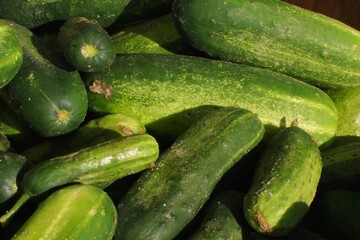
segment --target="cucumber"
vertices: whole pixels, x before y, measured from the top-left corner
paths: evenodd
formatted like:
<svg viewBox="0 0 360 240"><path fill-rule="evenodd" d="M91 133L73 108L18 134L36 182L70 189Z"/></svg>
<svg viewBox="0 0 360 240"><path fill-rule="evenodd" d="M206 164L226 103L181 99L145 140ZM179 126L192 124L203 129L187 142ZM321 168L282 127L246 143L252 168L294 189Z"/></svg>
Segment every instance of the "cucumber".
<svg viewBox="0 0 360 240"><path fill-rule="evenodd" d="M16 153L10 152L0 152L0 204L5 202L15 195L18 191L18 185L19 175L26 163L26 158L23 156Z"/></svg>
<svg viewBox="0 0 360 240"><path fill-rule="evenodd" d="M9 26L4 21L0 19L0 41L1 45L0 54L0 89L7 85L14 77L19 70L21 66L23 59L23 51L20 42L15 34Z"/></svg>
<svg viewBox="0 0 360 240"><path fill-rule="evenodd" d="M19 240L23 239L32 240L46 239L50 240L65 239L70 239L74 240L81 239L95 239L110 240L114 234L117 218L116 208L110 197L103 191L95 187L87 185L75 184L58 190L42 201L36 210L12 238L12 240Z"/></svg>
<svg viewBox="0 0 360 240"><path fill-rule="evenodd" d="M352 142L360 142L360 111L359 107L360 103L360 87L346 87L348 88L335 89L327 90L326 92L330 97L333 101L336 107L338 114L338 126L333 140L331 144L332 147Z"/></svg>
<svg viewBox="0 0 360 240"><path fill-rule="evenodd" d="M251 227L256 231L265 235L274 236L281 236L286 235L295 229L303 218L307 213L316 193L322 169L320 150L309 134L300 128L295 126L291 126L278 132L268 144L259 161L255 173L252 184L244 200L243 211L246 219Z"/></svg>
<svg viewBox="0 0 360 240"><path fill-rule="evenodd" d="M173 23L171 14L166 14L166 15L135 24L127 26L112 32L111 37L117 54L138 53L157 53L170 54L175 53L179 54L190 53L189 46L185 44L175 27Z"/></svg>
<svg viewBox="0 0 360 240"><path fill-rule="evenodd" d="M6 135L1 131L0 132L0 153L1 151L5 151L9 150L10 146L10 143Z"/></svg>
<svg viewBox="0 0 360 240"><path fill-rule="evenodd" d="M94 184L107 183L128 175L139 172L151 166L157 160L159 152L158 145L155 139L151 136L147 134L140 134L123 137L119 137L88 148L86 148L70 154L53 158L39 163L33 166L26 172L21 180L21 186L22 195L10 210L0 218L0 223L6 223L19 208L30 198L41 194L56 187L75 182L86 184Z"/></svg>
<svg viewBox="0 0 360 240"><path fill-rule="evenodd" d="M213 111L196 122L168 148L162 153L156 162L155 167L145 172L123 197L118 206L118 223L114 239L173 239L194 217L209 198L214 188L225 172L237 162L241 161L241 157L257 145L264 135L264 127L256 115L248 110L234 107L224 107Z"/></svg>
<svg viewBox="0 0 360 240"><path fill-rule="evenodd" d="M26 28L13 22L7 21L7 23L17 35L23 48L24 54L23 64L14 79L6 86L10 96L14 103L13 108L17 108L27 123L41 136L47 137L59 135L67 133L77 128L84 119L87 112L87 98L85 86L78 72L64 70L59 57L43 45L39 38Z"/></svg>
<svg viewBox="0 0 360 240"><path fill-rule="evenodd" d="M351 142L340 145L334 147L330 147L321 151L322 161L323 164L322 173L320 180L319 187L322 191L326 190L335 189L345 189L356 190L360 191L360 185L359 187L360 177L360 142Z"/></svg>
<svg viewBox="0 0 360 240"><path fill-rule="evenodd" d="M360 32L336 20L279 0L229 0L225 2L221 0L175 0L173 6L174 23L185 41L195 48L215 58L240 63L244 63L280 72L324 88L333 88L360 85L360 36Z"/></svg>
<svg viewBox="0 0 360 240"><path fill-rule="evenodd" d="M219 239L236 240L248 239L248 234L245 229L244 221L242 213L242 205L244 196L242 193L232 190L228 190L220 193L215 196L210 202L205 211L205 215L203 221L201 225L187 240L210 240L212 239L217 240Z"/></svg>
<svg viewBox="0 0 360 240"><path fill-rule="evenodd" d="M146 132L146 128L135 119L120 113L118 114L110 114L91 120L69 134L50 139L46 139L41 143L25 149L20 153L33 163L40 162L53 157L64 155L80 150L83 148L90 147L95 145L121 136L125 136L135 134L141 134Z"/></svg>
<svg viewBox="0 0 360 240"><path fill-rule="evenodd" d="M316 220L318 224L317 229L323 234L325 238L332 239L337 239L358 240L360 237L360 210L359 206L360 198L360 192L347 190L338 189L326 192L319 198L317 207L316 212Z"/></svg>
<svg viewBox="0 0 360 240"><path fill-rule="evenodd" d="M83 17L74 17L67 20L60 28L58 34L58 41L61 47L63 53L67 61L79 71L90 72L102 70L110 66L114 60L115 56L115 48L111 38L105 29L95 21L91 21Z"/></svg>
<svg viewBox="0 0 360 240"><path fill-rule="evenodd" d="M191 123L216 106L235 106L247 109L257 114L267 129L266 136L272 136L280 127L289 126L296 118L299 126L315 138L319 145L324 145L333 138L337 127L337 114L335 105L327 94L318 88L285 75L267 70L244 65L198 57L173 54L125 54L117 56L113 64L106 70L95 73L86 74L83 78L87 86L90 111L100 113L122 113L134 117L144 124L148 132L159 139L164 138L170 142L187 129Z"/></svg>

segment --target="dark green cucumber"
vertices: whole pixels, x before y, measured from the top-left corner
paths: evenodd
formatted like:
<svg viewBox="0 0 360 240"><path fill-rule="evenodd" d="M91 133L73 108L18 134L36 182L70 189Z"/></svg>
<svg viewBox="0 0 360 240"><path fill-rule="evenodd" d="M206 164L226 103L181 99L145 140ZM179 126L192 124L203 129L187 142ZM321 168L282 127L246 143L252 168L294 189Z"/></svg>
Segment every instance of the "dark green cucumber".
<svg viewBox="0 0 360 240"><path fill-rule="evenodd" d="M134 118L121 114L110 114L91 120L72 132L71 134L59 136L51 139L46 139L41 143L26 149L20 153L27 158L27 160L33 163L39 162L57 156L65 155L79 150L85 148L122 136L145 133L146 131L145 127Z"/></svg>
<svg viewBox="0 0 360 240"><path fill-rule="evenodd" d="M5 202L13 196L18 192L18 177L20 172L24 167L26 162L26 158L16 153L10 152L0 152L0 204Z"/></svg>
<svg viewBox="0 0 360 240"><path fill-rule="evenodd" d="M14 100L14 108L18 108L22 116L34 130L44 137L60 135L71 131L77 128L84 119L87 112L87 99L86 90L82 80L78 72L74 71L71 72L60 68L55 59L61 59L43 45L39 38L26 28L20 25L10 22L6 22L17 35L23 48L24 54L23 64L14 79L7 85L10 97Z"/></svg>
<svg viewBox="0 0 360 240"><path fill-rule="evenodd" d="M316 139L320 146L334 137L337 126L337 112L334 104L327 94L315 87L282 74L254 67L227 62L197 57L172 54L125 54L118 55L113 64L106 70L95 73L90 73L83 77L88 88L89 109L94 112L113 113L120 112L139 119L145 126L148 132L163 138L174 139L183 132L200 116L199 112L205 112L214 107L208 105L227 106L236 106L250 110L258 115L266 127L268 137L278 131L279 127L290 126L291 122L297 119L299 126L304 129Z"/></svg>
<svg viewBox="0 0 360 240"><path fill-rule="evenodd" d="M11 239L14 240L19 240L23 239L32 240L46 239L49 240L72 239L92 239L111 240L114 233L117 219L117 215L116 208L110 197L103 191L95 187L87 185L75 184L58 190L45 199L25 223Z"/></svg>
<svg viewBox="0 0 360 240"><path fill-rule="evenodd" d="M295 126L291 126L278 132L266 147L255 171L255 175L251 187L245 197L243 210L247 221L254 230L265 235L276 236L282 236L288 234L296 228L308 211L311 204L314 199L321 173L322 165L320 151L317 145L313 140L310 135L300 128Z"/></svg>
<svg viewBox="0 0 360 240"><path fill-rule="evenodd" d="M10 143L6 135L1 131L0 132L0 151L5 151L9 150L10 146Z"/></svg>
<svg viewBox="0 0 360 240"><path fill-rule="evenodd" d="M242 205L244 196L242 193L234 191L224 191L213 198L205 210L205 215L203 221L201 225L187 240L210 240L212 239L217 240L221 239L232 240L238 240L247 239L248 234L244 228L243 230L245 220L243 219L242 210Z"/></svg>
<svg viewBox="0 0 360 240"><path fill-rule="evenodd" d="M360 192L356 191L342 190L333 190L325 193L319 198L318 203L316 210L316 220L319 225L317 228L321 234L322 233L325 238L333 239L337 239L356 240L360 239L360 209L359 205L360 201Z"/></svg>
<svg viewBox="0 0 360 240"><path fill-rule="evenodd" d="M360 32L336 20L279 0L229 0L225 2L221 0L175 0L173 6L173 13L176 25L185 41L195 48L208 54L212 57L239 63L244 63L281 72L316 85L327 88L332 87L353 86L360 85L360 36Z"/></svg>
<svg viewBox="0 0 360 240"><path fill-rule="evenodd" d="M105 29L95 21L91 21L83 17L74 17L67 20L60 28L58 34L58 41L61 47L63 53L67 61L79 71L90 72L102 70L110 66L114 60L115 56L115 48L111 38Z"/></svg>
<svg viewBox="0 0 360 240"><path fill-rule="evenodd" d="M360 87L349 87L345 88L337 89L332 89L325 92L330 96L333 101L336 107L338 114L338 126L333 140L331 146L343 145L343 144L356 141L360 143L360 111L359 107L360 103Z"/></svg>
<svg viewBox="0 0 360 240"><path fill-rule="evenodd" d="M9 83L19 70L23 60L23 52L22 47L16 35L11 28L7 24L7 23L0 19L0 42L1 46L0 53L0 89Z"/></svg>
<svg viewBox="0 0 360 240"><path fill-rule="evenodd" d="M151 136L147 134L140 134L123 137L119 137L88 148L86 148L70 154L53 158L39 163L31 167L24 175L21 181L21 186L22 195L11 209L7 213L0 217L0 222L6 223L11 216L31 197L41 194L51 189L70 183L76 182L86 184L95 184L107 183L128 175L139 172L149 167L157 160L159 152L158 145L155 139Z"/></svg>
<svg viewBox="0 0 360 240"><path fill-rule="evenodd" d="M342 145L337 145L337 146L328 148L321 151L322 160L323 164L322 173L320 180L319 187L321 190L338 189L349 189L356 190L360 191L360 185L359 187L360 179L360 142L350 142Z"/></svg>
<svg viewBox="0 0 360 240"><path fill-rule="evenodd" d="M172 239L190 222L210 196L214 188L225 172L237 162L248 152L259 143L263 136L264 128L261 122L255 114L247 110L233 107L224 107L213 111L195 123L166 150L160 156L155 167L145 172L123 197L118 206L119 218L116 233L116 239Z"/></svg>
<svg viewBox="0 0 360 240"><path fill-rule="evenodd" d="M189 47L182 39L175 27L172 20L171 13L160 17L124 27L117 31L115 31L110 35L115 46L115 50L117 54L138 53L161 53L165 54L178 53L178 54L190 52Z"/></svg>

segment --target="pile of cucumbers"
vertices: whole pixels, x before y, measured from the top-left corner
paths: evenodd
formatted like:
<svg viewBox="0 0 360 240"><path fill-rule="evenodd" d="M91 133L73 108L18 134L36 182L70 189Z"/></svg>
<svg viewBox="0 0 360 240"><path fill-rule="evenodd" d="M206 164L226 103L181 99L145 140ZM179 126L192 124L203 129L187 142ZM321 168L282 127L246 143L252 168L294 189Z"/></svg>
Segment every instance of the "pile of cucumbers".
<svg viewBox="0 0 360 240"><path fill-rule="evenodd" d="M35 1L14 0L0 3L0 240L43 239L159 240L232 239L237 240L290 239L360 239L360 32L336 20L279 0L119 0L112 1L52 0Z"/></svg>

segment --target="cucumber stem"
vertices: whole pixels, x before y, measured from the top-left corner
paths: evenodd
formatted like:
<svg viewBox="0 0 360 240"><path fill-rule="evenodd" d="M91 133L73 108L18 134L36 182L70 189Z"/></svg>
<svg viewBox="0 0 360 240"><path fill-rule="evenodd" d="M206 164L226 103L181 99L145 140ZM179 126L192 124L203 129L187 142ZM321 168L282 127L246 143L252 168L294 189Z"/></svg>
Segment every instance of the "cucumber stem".
<svg viewBox="0 0 360 240"><path fill-rule="evenodd" d="M2 226L6 225L6 224L9 220L20 208L23 204L25 204L30 197L30 195L25 193L20 196L20 197L9 211L8 211L0 217L0 222Z"/></svg>

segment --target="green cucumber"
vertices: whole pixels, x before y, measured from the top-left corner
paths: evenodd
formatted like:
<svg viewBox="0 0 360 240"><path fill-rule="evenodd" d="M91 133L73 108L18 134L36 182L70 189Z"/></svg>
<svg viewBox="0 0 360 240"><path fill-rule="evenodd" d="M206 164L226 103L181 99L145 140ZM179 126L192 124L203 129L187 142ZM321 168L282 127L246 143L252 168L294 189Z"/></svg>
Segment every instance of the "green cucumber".
<svg viewBox="0 0 360 240"><path fill-rule="evenodd" d="M0 42L1 46L0 53L0 89L7 85L13 78L19 70L21 66L23 59L23 52L22 47L16 35L4 20L0 20Z"/></svg>
<svg viewBox="0 0 360 240"><path fill-rule="evenodd" d="M151 136L147 134L139 134L125 137L119 137L79 151L62 156L52 158L46 161L41 162L31 167L24 175L21 181L21 186L22 195L10 210L0 218L0 223L6 223L13 214L30 198L41 194L56 187L75 182L94 185L103 183L107 183L131 174L139 172L151 166L157 160L159 152L158 145L155 139Z"/></svg>
<svg viewBox="0 0 360 240"><path fill-rule="evenodd" d="M283 73L321 87L328 88L360 85L360 36L360 32L336 20L279 0L210 0L206 1L200 0L175 0L173 6L173 12L175 23L184 40L195 48L215 58L239 63L243 63L269 69Z"/></svg>
<svg viewBox="0 0 360 240"><path fill-rule="evenodd" d="M42 201L36 210L30 217L21 227L11 239L16 240L26 239L29 240L36 240L45 239L49 240L70 239L74 240L87 239L92 239L111 240L114 233L117 219L116 208L110 197L103 191L95 187L87 185L75 184L58 190Z"/></svg>
<svg viewBox="0 0 360 240"><path fill-rule="evenodd" d="M111 37L117 54L138 53L161 53L165 54L178 53L189 53L189 46L185 44L175 27L172 20L171 14L166 14L166 15L128 26L124 27L119 30L112 32Z"/></svg>
<svg viewBox="0 0 360 240"><path fill-rule="evenodd" d="M333 140L331 146L343 145L343 144L356 141L360 143L360 111L359 107L360 103L360 86L358 87L350 87L338 89L332 89L325 92L330 96L333 101L336 107L338 114L338 126Z"/></svg>
<svg viewBox="0 0 360 240"><path fill-rule="evenodd" d="M321 151L323 165L321 179L320 177L319 189L323 190L336 189L349 189L356 190L360 191L360 185L359 187L360 179L360 142L350 142L342 145L338 145L334 147L330 147Z"/></svg>
<svg viewBox="0 0 360 240"><path fill-rule="evenodd" d="M194 217L209 198L213 190L225 172L229 169L254 147L259 143L264 133L264 127L256 115L248 110L234 107L224 107L213 111L196 122L167 149L160 156L154 167L140 176L139 180L133 184L129 191L123 196L118 206L119 217L116 232L116 239L173 239Z"/></svg>
<svg viewBox="0 0 360 240"><path fill-rule="evenodd" d="M205 211L205 215L202 221L201 225L187 240L209 240L213 239L216 240L220 239L233 240L238 240L247 239L248 235L246 232L244 223L245 221L243 218L242 212L243 194L239 192L229 190L216 195L210 202Z"/></svg>
<svg viewBox="0 0 360 240"><path fill-rule="evenodd" d="M20 153L33 163L40 162L53 157L64 155L77 151L83 148L90 147L95 145L121 136L125 136L135 134L141 134L146 132L146 128L135 119L123 114L110 114L91 120L69 134L50 139L46 139L41 143L25 149Z"/></svg>
<svg viewBox="0 0 360 240"><path fill-rule="evenodd" d="M316 193L321 173L322 165L320 151L317 145L313 140L310 135L300 128L295 126L292 126L279 131L268 144L259 161L251 187L245 197L244 202L243 210L246 219L252 228L256 231L263 234L273 236L282 236L288 234L295 229L303 218L307 213Z"/></svg>
<svg viewBox="0 0 360 240"><path fill-rule="evenodd" d="M285 75L267 70L244 65L198 57L173 54L124 54L117 56L113 64L106 70L95 73L86 74L83 78L87 86L90 111L101 113L122 113L137 118L152 135L172 140L187 129L189 125L204 113L217 106L236 106L247 109L257 114L266 127L267 137L278 131L280 127L290 126L291 122L297 119L299 127L303 128L316 139L317 143L321 145L331 140L335 133L337 126L337 114L335 106L329 96L318 88Z"/></svg>
<svg viewBox="0 0 360 240"><path fill-rule="evenodd" d="M316 220L318 225L316 226L320 233L322 233L325 238L333 239L337 239L356 240L360 239L360 209L359 205L360 201L360 192L347 190L337 189L339 190L335 190L329 191L320 196L317 204L316 213Z"/></svg>
<svg viewBox="0 0 360 240"><path fill-rule="evenodd" d="M19 174L25 165L26 161L25 157L16 153L10 152L0 152L0 204L5 202L12 197L18 192L18 188Z"/></svg>
<svg viewBox="0 0 360 240"><path fill-rule="evenodd" d="M6 135L1 131L0 132L0 153L1 151L5 151L9 150L10 146L10 143Z"/></svg>
<svg viewBox="0 0 360 240"><path fill-rule="evenodd" d="M84 119L87 112L87 98L85 86L78 72L74 71L68 71L60 68L60 57L53 53L42 44L41 40L28 29L20 25L8 21L7 23L17 35L23 48L24 54L23 64L14 79L6 86L10 96L14 103L13 107L18 109L25 120L38 134L46 137L59 135L67 133L77 128Z"/></svg>
<svg viewBox="0 0 360 240"><path fill-rule="evenodd" d="M67 20L60 28L58 34L58 41L61 47L63 53L67 61L79 71L90 72L102 70L110 66L114 60L115 56L115 48L111 38L105 29L95 21L91 21L83 17L74 17Z"/></svg>

